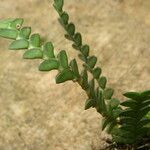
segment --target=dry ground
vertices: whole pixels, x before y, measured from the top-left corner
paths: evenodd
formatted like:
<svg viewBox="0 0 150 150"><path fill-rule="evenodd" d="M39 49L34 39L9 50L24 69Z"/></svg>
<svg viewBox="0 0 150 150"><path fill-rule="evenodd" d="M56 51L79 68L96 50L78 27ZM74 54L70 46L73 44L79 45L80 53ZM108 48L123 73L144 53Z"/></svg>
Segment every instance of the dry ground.
<svg viewBox="0 0 150 150"><path fill-rule="evenodd" d="M86 96L79 86L70 82L56 86L54 78L57 72L47 73L40 73L37 68L39 61L32 61L22 60L22 52L16 52L8 51L8 42L4 39L0 39L0 125L0 150L91 150L93 149L98 150L103 148L105 143L101 139L108 135L101 132L100 127L100 116L93 110L84 111L84 104ZM121 93L134 90L138 91L148 89L150 89L150 41L150 0L66 0L65 7L70 14L71 18L77 26L77 29L83 33L83 40L91 45L91 54L97 55L99 59L98 63L103 69L103 74L108 77L109 85L117 90L115 96L122 99ZM57 21L57 15L52 6L52 0L49 2L46 0L0 0L0 18L17 17L21 17L25 18L25 25L32 26L33 32L39 32L43 37L52 41L58 51L61 49L66 49L71 58L76 57L76 52L71 48L71 44L62 37L64 32Z"/></svg>

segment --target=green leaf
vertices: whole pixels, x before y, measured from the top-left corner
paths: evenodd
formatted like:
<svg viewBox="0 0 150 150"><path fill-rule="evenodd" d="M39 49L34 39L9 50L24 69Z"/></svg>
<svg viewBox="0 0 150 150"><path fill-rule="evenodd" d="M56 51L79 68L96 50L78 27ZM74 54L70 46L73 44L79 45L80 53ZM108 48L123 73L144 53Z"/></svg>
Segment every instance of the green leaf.
<svg viewBox="0 0 150 150"><path fill-rule="evenodd" d="M89 49L90 51L89 45L83 45L81 49L82 54L86 57L90 56L89 55Z"/></svg>
<svg viewBox="0 0 150 150"><path fill-rule="evenodd" d="M80 47L75 44L72 44L72 47L77 50L80 50Z"/></svg>
<svg viewBox="0 0 150 150"><path fill-rule="evenodd" d="M88 77L87 70L83 70L81 74L82 80L81 79L81 84L82 88L86 90L88 87Z"/></svg>
<svg viewBox="0 0 150 150"><path fill-rule="evenodd" d="M127 100L121 103L122 106L133 108L133 109L138 106L138 103L134 100L130 99L132 100Z"/></svg>
<svg viewBox="0 0 150 150"><path fill-rule="evenodd" d="M121 107L115 107L117 108L113 108L112 112L113 116L113 118L118 118L121 112L123 111Z"/></svg>
<svg viewBox="0 0 150 150"><path fill-rule="evenodd" d="M67 25L68 24L69 16L66 12L63 12L61 15L61 19L63 23L63 24Z"/></svg>
<svg viewBox="0 0 150 150"><path fill-rule="evenodd" d="M70 36L73 36L75 33L75 25L73 23L69 23L67 27L67 31Z"/></svg>
<svg viewBox="0 0 150 150"><path fill-rule="evenodd" d="M114 128L111 133L113 136L113 141L117 142L115 143L129 144L135 143L135 136L129 132L125 131L126 130L122 130L119 128Z"/></svg>
<svg viewBox="0 0 150 150"><path fill-rule="evenodd" d="M107 133L110 134L111 134L111 132L113 129L113 127L114 129L117 123L114 121L113 121L108 125L107 129Z"/></svg>
<svg viewBox="0 0 150 150"><path fill-rule="evenodd" d="M82 54L78 54L79 59L85 62L86 62L86 57Z"/></svg>
<svg viewBox="0 0 150 150"><path fill-rule="evenodd" d="M74 79L74 75L72 71L68 69L64 69L64 70L58 73L55 79L57 84L62 83L69 80L73 80Z"/></svg>
<svg viewBox="0 0 150 150"><path fill-rule="evenodd" d="M144 101L150 99L150 90L148 90L143 92L142 92L140 96L141 100Z"/></svg>
<svg viewBox="0 0 150 150"><path fill-rule="evenodd" d="M127 125L125 124L121 126L121 129L129 132L132 134L133 133L135 133L136 127L135 129L135 125L130 124L132 125Z"/></svg>
<svg viewBox="0 0 150 150"><path fill-rule="evenodd" d="M80 33L76 33L74 36L74 41L77 46L81 46L82 44L82 37Z"/></svg>
<svg viewBox="0 0 150 150"><path fill-rule="evenodd" d="M91 67L89 68L94 68L95 64L96 66L97 58L94 56L90 56L87 61L87 64Z"/></svg>
<svg viewBox="0 0 150 150"><path fill-rule="evenodd" d="M60 68L59 67L59 64L57 60L53 59L48 59L50 60L45 60L40 64L39 69L41 71L50 71L56 69Z"/></svg>
<svg viewBox="0 0 150 150"><path fill-rule="evenodd" d="M141 127L145 126L150 123L150 118L141 118L143 119L139 121L138 124L138 128L143 128Z"/></svg>
<svg viewBox="0 0 150 150"><path fill-rule="evenodd" d="M88 91L88 97L91 98L95 97L97 93L95 93L95 82L93 78L92 80L90 80L88 84L88 88L87 93ZM97 91L96 90L96 92L97 92Z"/></svg>
<svg viewBox="0 0 150 150"><path fill-rule="evenodd" d="M54 0L54 7L57 9L55 10L62 11L63 6L64 4L64 0Z"/></svg>
<svg viewBox="0 0 150 150"><path fill-rule="evenodd" d="M150 105L150 99L143 101L141 105L141 107L144 107Z"/></svg>
<svg viewBox="0 0 150 150"><path fill-rule="evenodd" d="M41 39L40 41L40 35L38 34L33 34L32 36L31 34L30 41L30 47L33 48L40 47L40 43Z"/></svg>
<svg viewBox="0 0 150 150"><path fill-rule="evenodd" d="M0 29L8 29L10 25L10 23L14 21L15 19L10 18L8 19L0 19Z"/></svg>
<svg viewBox="0 0 150 150"><path fill-rule="evenodd" d="M17 30L7 29L0 29L0 36L6 38L10 39L14 39L15 40L16 39L18 35L18 31Z"/></svg>
<svg viewBox="0 0 150 150"><path fill-rule="evenodd" d="M137 138L142 139L144 137L149 137L150 128L148 127L145 127L137 129Z"/></svg>
<svg viewBox="0 0 150 150"><path fill-rule="evenodd" d="M99 79L99 83L98 81L100 87L103 89L105 89L107 81L106 77L104 76L103 76Z"/></svg>
<svg viewBox="0 0 150 150"><path fill-rule="evenodd" d="M27 49L29 45L29 42L26 40L24 39L20 39L22 40L17 40L12 42L9 47L9 49L14 50Z"/></svg>
<svg viewBox="0 0 150 150"><path fill-rule="evenodd" d="M123 94L125 97L130 98L134 100L139 100L140 96L140 94L136 92L128 92Z"/></svg>
<svg viewBox="0 0 150 150"><path fill-rule="evenodd" d="M97 67L93 70L93 74L94 78L99 79L100 76L102 71L101 68Z"/></svg>
<svg viewBox="0 0 150 150"><path fill-rule="evenodd" d="M127 138L119 136L113 136L113 141L116 143L127 144L131 144L135 143L135 140L132 138L127 137L129 138Z"/></svg>
<svg viewBox="0 0 150 150"><path fill-rule="evenodd" d="M64 35L66 39L72 41L72 37L68 34L66 34Z"/></svg>
<svg viewBox="0 0 150 150"><path fill-rule="evenodd" d="M14 19L10 24L10 28L15 29L20 29L24 21L22 18L16 18L18 19Z"/></svg>
<svg viewBox="0 0 150 150"><path fill-rule="evenodd" d="M95 106L95 101L92 99L88 99L87 101L86 99L85 106L85 110L89 109L90 108Z"/></svg>
<svg viewBox="0 0 150 150"><path fill-rule="evenodd" d="M100 89L98 93L97 104L99 109L99 113L100 112L105 115L107 112L106 104L105 103L102 92Z"/></svg>
<svg viewBox="0 0 150 150"><path fill-rule="evenodd" d="M22 39L29 39L29 37L31 33L31 27L24 27L20 30L19 37Z"/></svg>
<svg viewBox="0 0 150 150"><path fill-rule="evenodd" d="M127 117L129 116L125 117L121 117L120 120L122 124L128 124L131 125L129 124L134 125L137 123L137 119L132 117Z"/></svg>
<svg viewBox="0 0 150 150"><path fill-rule="evenodd" d="M104 93L104 98L107 99L111 99L112 95L113 97L114 91L112 88L107 88L106 90L105 88L103 95Z"/></svg>
<svg viewBox="0 0 150 150"><path fill-rule="evenodd" d="M149 113L150 109L150 105L149 105L145 107L140 109L138 113L138 118L140 119L147 115Z"/></svg>
<svg viewBox="0 0 150 150"><path fill-rule="evenodd" d="M84 68L91 73L92 73L92 69L90 68L88 64L86 64L86 61L83 65ZM82 55L82 54L81 53L81 55Z"/></svg>
<svg viewBox="0 0 150 150"><path fill-rule="evenodd" d="M120 103L120 101L118 99L114 98L113 97L110 101L110 104L111 108L115 109L116 108L117 108Z"/></svg>
<svg viewBox="0 0 150 150"><path fill-rule="evenodd" d="M102 121L102 131L113 121L109 118L103 118Z"/></svg>
<svg viewBox="0 0 150 150"><path fill-rule="evenodd" d="M75 59L73 59L70 63L71 68L74 73L74 74L78 79L80 76L79 71L77 63Z"/></svg>
<svg viewBox="0 0 150 150"><path fill-rule="evenodd" d="M35 48L33 49L28 50L24 53L23 58L26 59L41 59L43 56L43 51L42 53L41 49L37 49Z"/></svg>
<svg viewBox="0 0 150 150"><path fill-rule="evenodd" d="M142 91L141 96L145 95L143 96L150 96L150 90L148 90L143 92Z"/></svg>
<svg viewBox="0 0 150 150"><path fill-rule="evenodd" d="M134 118L137 117L136 111L135 111L132 109L128 108L124 110L120 113L121 118L122 117L130 117Z"/></svg>
<svg viewBox="0 0 150 150"><path fill-rule="evenodd" d="M54 47L52 43L50 42L48 42L44 44L43 49L43 54L46 58L50 59L48 58L55 58L54 51Z"/></svg>
<svg viewBox="0 0 150 150"><path fill-rule="evenodd" d="M60 64L62 68L68 68L69 67L68 64L68 58L65 50L63 50L59 52L58 57Z"/></svg>

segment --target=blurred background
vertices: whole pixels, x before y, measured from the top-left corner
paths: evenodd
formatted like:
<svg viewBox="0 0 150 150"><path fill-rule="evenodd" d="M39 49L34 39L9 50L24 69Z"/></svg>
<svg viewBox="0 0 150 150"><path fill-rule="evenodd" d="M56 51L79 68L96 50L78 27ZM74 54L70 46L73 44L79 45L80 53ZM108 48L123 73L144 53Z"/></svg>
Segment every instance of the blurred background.
<svg viewBox="0 0 150 150"><path fill-rule="evenodd" d="M0 38L0 134L0 150L101 150L105 145L103 138L107 137L106 133L101 132L100 126L101 118L94 109L84 111L84 104L86 99L86 95L77 84L70 82L64 84L56 85L54 78L57 72L54 71L46 73L38 72L38 66L41 61L35 60L23 60L22 57L23 52L8 51L9 40ZM150 0L65 0L65 9L69 12L71 20L76 24L77 30L83 34L83 41L91 46L91 54L98 56L98 65L102 67L104 75L108 77L108 86L115 88L115 96L123 100L122 93L129 91L140 91L150 89L150 4ZM0 0L0 19L9 18L16 18L20 17L25 19L24 26L32 26L32 33L40 33L43 39L53 42L58 53L62 49L67 50L69 57L72 58L77 57L76 51L71 48L71 43L64 38L64 31L59 24L57 20L57 14L52 6L53 0L28 0L24 1L20 0Z"/></svg>

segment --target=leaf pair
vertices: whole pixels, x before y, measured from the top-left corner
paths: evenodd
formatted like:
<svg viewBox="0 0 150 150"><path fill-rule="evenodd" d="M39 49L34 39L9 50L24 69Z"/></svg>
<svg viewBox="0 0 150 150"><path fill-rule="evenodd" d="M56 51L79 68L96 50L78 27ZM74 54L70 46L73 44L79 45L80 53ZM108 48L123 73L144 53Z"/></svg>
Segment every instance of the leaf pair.
<svg viewBox="0 0 150 150"><path fill-rule="evenodd" d="M53 4L54 8L58 11L58 13L62 12L62 9L64 4L64 0L54 0L54 6Z"/></svg>
<svg viewBox="0 0 150 150"><path fill-rule="evenodd" d="M20 29L22 25L24 20L21 18L14 19L8 18L10 19L1 19L0 22L0 29L6 29L19 30Z"/></svg>
<svg viewBox="0 0 150 150"><path fill-rule="evenodd" d="M26 51L23 57L23 58L28 59L40 59L44 57L44 58L48 59L55 58L54 52L54 48L51 42L46 42L48 43L44 44L43 48L43 52L41 48L33 48L29 50ZM53 65L56 64L56 60L53 59L49 61L44 61L40 66L40 70L45 71L50 71L53 67L55 68L57 67ZM35 35L34 34L30 40L30 44L33 45L30 47L39 47L40 45L40 38L38 34ZM50 64L52 64L51 68L50 65ZM44 70L45 69L47 70Z"/></svg>
<svg viewBox="0 0 150 150"><path fill-rule="evenodd" d="M62 83L69 80L73 80L75 78L75 74L79 74L78 73L77 65L74 59L71 63L72 65L72 69L73 69L72 71L69 67L68 61L68 57L65 50L61 50L63 51L60 51L57 57L58 57L58 59L60 66L59 68L60 70L56 77L56 83L59 84L57 83Z"/></svg>
<svg viewBox="0 0 150 150"><path fill-rule="evenodd" d="M64 69L64 70L59 72L56 77L55 80L56 78L56 82L57 84L62 83L66 81L73 80L75 77L72 71L68 69Z"/></svg>

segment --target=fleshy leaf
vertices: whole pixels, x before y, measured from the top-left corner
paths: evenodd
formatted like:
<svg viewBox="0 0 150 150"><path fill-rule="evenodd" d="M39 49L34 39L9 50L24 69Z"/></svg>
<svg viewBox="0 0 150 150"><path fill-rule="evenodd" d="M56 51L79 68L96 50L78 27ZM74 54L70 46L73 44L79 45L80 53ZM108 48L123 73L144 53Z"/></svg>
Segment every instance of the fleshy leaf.
<svg viewBox="0 0 150 150"><path fill-rule="evenodd" d="M24 39L29 39L29 37L31 33L31 27L24 27L20 30L19 37L19 38Z"/></svg>
<svg viewBox="0 0 150 150"><path fill-rule="evenodd" d="M59 52L58 57L60 64L62 68L68 68L69 67L68 64L68 58L66 53L65 50L63 50Z"/></svg>
<svg viewBox="0 0 150 150"><path fill-rule="evenodd" d="M64 4L64 0L54 0L54 6L57 11L62 11L62 8Z"/></svg>
<svg viewBox="0 0 150 150"><path fill-rule="evenodd" d="M59 64L57 60L53 59L49 59L51 60L46 60L41 63L39 67L39 70L42 71L50 71L56 69L60 68L59 67Z"/></svg>
<svg viewBox="0 0 150 150"><path fill-rule="evenodd" d="M105 89L107 81L106 77L102 76L99 80L99 86L103 89Z"/></svg>
<svg viewBox="0 0 150 150"><path fill-rule="evenodd" d="M70 63L70 65L72 69L72 70L77 78L78 77L80 76L78 67L77 63L75 59L73 59Z"/></svg>
<svg viewBox="0 0 150 150"><path fill-rule="evenodd" d="M40 47L40 35L38 34L33 34L32 36L31 34L30 41L30 47L33 48Z"/></svg>
<svg viewBox="0 0 150 150"><path fill-rule="evenodd" d="M111 119L109 118L103 118L102 121L102 132L107 126L107 125L111 123Z"/></svg>
<svg viewBox="0 0 150 150"><path fill-rule="evenodd" d="M67 25L68 24L69 16L66 12L63 12L61 15L61 19L63 23L63 24Z"/></svg>
<svg viewBox="0 0 150 150"><path fill-rule="evenodd" d="M88 77L87 70L83 70L82 75L81 73L82 78L81 83L83 89L87 89L88 87Z"/></svg>
<svg viewBox="0 0 150 150"><path fill-rule="evenodd" d="M27 49L29 45L29 42L26 40L24 39L20 39L22 40L17 40L12 42L9 47L9 49L14 50Z"/></svg>
<svg viewBox="0 0 150 150"><path fill-rule="evenodd" d="M74 40L76 45L79 46L83 45L82 44L82 37L80 33L76 33L74 36Z"/></svg>
<svg viewBox="0 0 150 150"><path fill-rule="evenodd" d="M94 107L95 103L96 102L92 99L88 99L87 101L86 99L85 106L85 110L90 109L88 108Z"/></svg>
<svg viewBox="0 0 150 150"><path fill-rule="evenodd" d="M94 78L99 79L100 76L102 71L101 68L98 67L93 70L93 74Z"/></svg>
<svg viewBox="0 0 150 150"><path fill-rule="evenodd" d="M0 19L0 29L8 29L10 25L10 23L14 21L15 19L10 18L8 19Z"/></svg>
<svg viewBox="0 0 150 150"><path fill-rule="evenodd" d="M57 84L62 83L69 80L73 80L74 79L74 75L72 71L68 69L66 69L58 73L55 79L56 79L56 82Z"/></svg>
<svg viewBox="0 0 150 150"><path fill-rule="evenodd" d="M50 42L46 42L48 43L44 44L43 49L43 55L47 57L48 59L51 58L55 58L54 51L54 47L52 43Z"/></svg>
<svg viewBox="0 0 150 150"><path fill-rule="evenodd" d="M95 68L93 67L95 66L97 61L97 57L93 56L90 56L87 61L87 63L91 68Z"/></svg>
<svg viewBox="0 0 150 150"><path fill-rule="evenodd" d="M89 48L90 50L89 45L84 45L83 47L82 45L81 51L84 56L87 57L89 56Z"/></svg>
<svg viewBox="0 0 150 150"><path fill-rule="evenodd" d="M104 93L104 98L107 99L111 99L112 95L113 97L114 90L111 88L107 88L106 90L105 88L103 95Z"/></svg>
<svg viewBox="0 0 150 150"><path fill-rule="evenodd" d="M14 19L10 24L10 28L15 29L20 29L24 21L22 18L16 18L18 19Z"/></svg>
<svg viewBox="0 0 150 150"><path fill-rule="evenodd" d="M42 53L41 49L38 49L34 48L36 49L31 49L26 51L23 56L24 59L41 59L43 56L43 51Z"/></svg>
<svg viewBox="0 0 150 150"><path fill-rule="evenodd" d="M6 38L10 39L14 39L15 40L16 39L18 35L18 31L13 29L0 29L0 36Z"/></svg>
<svg viewBox="0 0 150 150"><path fill-rule="evenodd" d="M69 23L67 27L67 32L68 30L69 35L73 36L75 32L75 25L73 23Z"/></svg>
<svg viewBox="0 0 150 150"><path fill-rule="evenodd" d="M118 99L113 98L110 100L110 104L111 108L114 108L112 109L119 107L117 106L121 103L120 102Z"/></svg>

